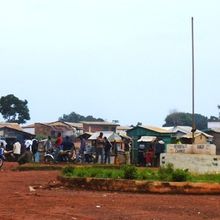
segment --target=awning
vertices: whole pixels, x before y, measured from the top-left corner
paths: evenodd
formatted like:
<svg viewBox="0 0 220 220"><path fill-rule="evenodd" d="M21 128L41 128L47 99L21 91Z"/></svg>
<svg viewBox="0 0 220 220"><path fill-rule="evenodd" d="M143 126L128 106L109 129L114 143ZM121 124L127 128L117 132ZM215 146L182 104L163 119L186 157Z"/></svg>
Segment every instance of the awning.
<svg viewBox="0 0 220 220"><path fill-rule="evenodd" d="M111 131L102 131L103 135L103 137L105 137L111 142L115 141L118 142L122 142L122 138L117 134ZM101 132L95 132L95 133L91 135L92 136L87 139L89 140L96 140L100 133Z"/></svg>
<svg viewBox="0 0 220 220"><path fill-rule="evenodd" d="M158 137L152 136L143 136L136 142L154 142L157 138Z"/></svg>

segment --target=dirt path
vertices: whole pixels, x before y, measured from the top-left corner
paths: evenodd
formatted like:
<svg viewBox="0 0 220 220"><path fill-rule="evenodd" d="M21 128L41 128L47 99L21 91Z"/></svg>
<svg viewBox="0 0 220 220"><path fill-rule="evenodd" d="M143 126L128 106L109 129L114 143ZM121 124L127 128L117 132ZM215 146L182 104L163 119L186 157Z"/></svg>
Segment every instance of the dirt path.
<svg viewBox="0 0 220 220"><path fill-rule="evenodd" d="M220 196L163 195L143 194L115 193L83 191L70 190L59 187L44 189L49 183L53 185L56 181L57 171L33 171L19 172L11 171L10 168L17 165L12 163L4 164L3 170L0 171L0 188L1 192L0 203L0 220L15 220L19 219L26 220L38 219L65 220L120 220L143 220L147 219L164 220L180 220L191 219L195 220L199 219L220 220ZM37 187L35 192L33 186Z"/></svg>

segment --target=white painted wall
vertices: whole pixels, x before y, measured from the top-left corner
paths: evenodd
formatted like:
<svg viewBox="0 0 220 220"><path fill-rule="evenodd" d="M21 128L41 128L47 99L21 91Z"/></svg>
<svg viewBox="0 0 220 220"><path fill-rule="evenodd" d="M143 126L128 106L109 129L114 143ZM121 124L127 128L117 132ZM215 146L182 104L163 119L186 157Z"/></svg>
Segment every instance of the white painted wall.
<svg viewBox="0 0 220 220"><path fill-rule="evenodd" d="M216 146L213 144L192 144L194 145L188 144L168 144L167 147L167 153L175 153L192 154L201 154L212 155L216 155Z"/></svg>
<svg viewBox="0 0 220 220"><path fill-rule="evenodd" d="M171 153L173 154L166 153L164 153L160 155L160 165L162 166L171 163L174 165L174 168L187 169L191 172L194 173L202 174L207 173L220 173L220 156L212 155L207 155L191 154Z"/></svg>
<svg viewBox="0 0 220 220"><path fill-rule="evenodd" d="M208 128L220 128L220 122L208 122L208 126L207 124Z"/></svg>

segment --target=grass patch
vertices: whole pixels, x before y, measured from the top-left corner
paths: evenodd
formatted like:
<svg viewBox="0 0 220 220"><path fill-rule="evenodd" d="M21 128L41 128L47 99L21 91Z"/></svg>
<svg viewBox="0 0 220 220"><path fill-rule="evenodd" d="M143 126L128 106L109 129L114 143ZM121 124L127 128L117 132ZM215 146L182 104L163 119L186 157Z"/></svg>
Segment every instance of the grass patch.
<svg viewBox="0 0 220 220"><path fill-rule="evenodd" d="M128 179L149 180L159 180L158 175L153 171L149 169L139 169L132 165L126 165L119 168L118 167L114 168L110 168L104 167L105 168L97 167L65 167L62 172L64 176L69 177L83 177L102 178L123 179Z"/></svg>
<svg viewBox="0 0 220 220"><path fill-rule="evenodd" d="M188 170L178 169L174 169L173 164L169 164L162 167L157 170L154 170L146 168L138 168L132 165L126 165L118 168L118 167L111 168L105 167L67 167L63 169L63 175L67 177L84 177L101 178L124 179L133 179L140 180L157 181L180 182L203 182L216 183L220 183L220 174L213 174L195 175L188 172Z"/></svg>
<svg viewBox="0 0 220 220"><path fill-rule="evenodd" d="M199 175L191 174L190 179L191 182L200 182L215 183L220 183L220 174L207 174Z"/></svg>
<svg viewBox="0 0 220 220"><path fill-rule="evenodd" d="M96 167L65 167L62 172L64 176L69 177L84 177L101 178L108 178L119 179L123 177L123 173L122 170L118 169Z"/></svg>

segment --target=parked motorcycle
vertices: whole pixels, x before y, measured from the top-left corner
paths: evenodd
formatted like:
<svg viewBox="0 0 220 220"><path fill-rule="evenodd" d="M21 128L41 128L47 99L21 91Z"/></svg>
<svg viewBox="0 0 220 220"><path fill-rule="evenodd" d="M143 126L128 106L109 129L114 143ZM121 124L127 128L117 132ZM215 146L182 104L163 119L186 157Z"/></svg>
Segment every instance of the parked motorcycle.
<svg viewBox="0 0 220 220"><path fill-rule="evenodd" d="M63 162L76 162L76 156L75 151L67 150L65 151L61 150L58 155L57 160L56 162L55 159L55 151L54 149L50 149L45 153L44 158L45 163Z"/></svg>
<svg viewBox="0 0 220 220"><path fill-rule="evenodd" d="M85 162L88 163L95 163L96 161L96 155L93 153L85 153Z"/></svg>
<svg viewBox="0 0 220 220"><path fill-rule="evenodd" d="M53 148L50 149L45 152L44 158L44 162L47 163L54 163L55 161L55 157L54 156L55 152Z"/></svg>

